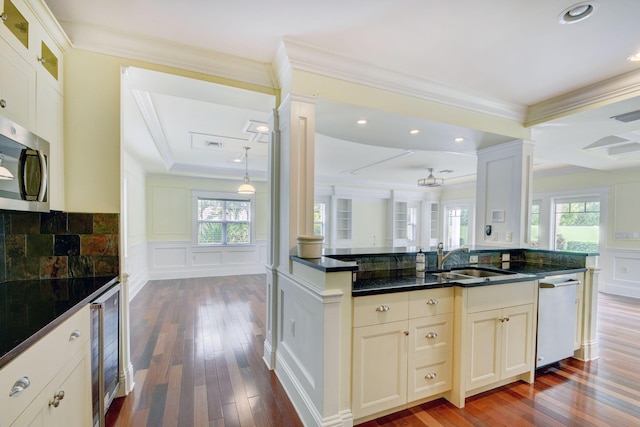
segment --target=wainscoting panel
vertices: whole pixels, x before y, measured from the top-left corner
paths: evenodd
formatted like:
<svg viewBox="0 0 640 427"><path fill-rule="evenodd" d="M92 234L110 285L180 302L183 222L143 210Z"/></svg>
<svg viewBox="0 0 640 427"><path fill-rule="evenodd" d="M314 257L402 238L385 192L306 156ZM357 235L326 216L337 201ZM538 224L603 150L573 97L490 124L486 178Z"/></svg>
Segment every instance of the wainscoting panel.
<svg viewBox="0 0 640 427"><path fill-rule="evenodd" d="M221 276L264 273L266 261L266 241L257 241L253 245L240 247L202 246L194 246L191 241L181 241L161 242L148 242L149 261L148 266L148 275L150 280Z"/></svg>
<svg viewBox="0 0 640 427"><path fill-rule="evenodd" d="M146 242L128 248L127 256L124 260L124 265L122 270L123 274L128 275L127 280L127 284L129 292L128 296L131 301L135 296L144 286L148 280L147 264L148 264L147 244Z"/></svg>
<svg viewBox="0 0 640 427"><path fill-rule="evenodd" d="M637 251L609 249L601 253L599 265L603 268L600 278L601 284L600 289L605 292L619 295L640 298L640 253Z"/></svg>

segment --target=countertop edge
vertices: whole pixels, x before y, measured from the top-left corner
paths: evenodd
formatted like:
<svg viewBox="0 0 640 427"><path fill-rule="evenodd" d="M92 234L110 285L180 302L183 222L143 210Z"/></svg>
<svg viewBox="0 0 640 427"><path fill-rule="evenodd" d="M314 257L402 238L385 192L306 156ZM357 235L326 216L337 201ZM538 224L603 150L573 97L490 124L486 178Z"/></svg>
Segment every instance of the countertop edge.
<svg viewBox="0 0 640 427"><path fill-rule="evenodd" d="M112 279L59 316L8 352L1 357L0 358L0 369L1 369L12 361L34 344L81 309L82 307L90 302L107 289L119 281L119 277L117 275Z"/></svg>
<svg viewBox="0 0 640 427"><path fill-rule="evenodd" d="M357 271L359 266L354 262L347 262L323 256L319 258L302 258L293 255L289 257L293 261L327 273L345 271Z"/></svg>

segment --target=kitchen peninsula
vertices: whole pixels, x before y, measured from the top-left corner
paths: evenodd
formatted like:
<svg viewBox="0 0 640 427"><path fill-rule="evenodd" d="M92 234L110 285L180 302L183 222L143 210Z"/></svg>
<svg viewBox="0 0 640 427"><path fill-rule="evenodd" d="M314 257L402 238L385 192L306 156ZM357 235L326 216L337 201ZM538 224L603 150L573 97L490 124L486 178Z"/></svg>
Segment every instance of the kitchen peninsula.
<svg viewBox="0 0 640 427"><path fill-rule="evenodd" d="M426 273L416 276L415 257L419 248L325 249L325 257L315 259L291 257L293 275L333 296L343 291L338 320L325 318L325 338L333 327L340 337L335 340L327 339L323 343L325 355L332 344L339 348L339 376L353 379L349 384L340 383L341 400L350 408L355 424L434 399L443 398L462 408L466 397L518 380L533 382L536 364L536 325L538 305L538 280L551 276L573 277L580 281L576 295L577 306L574 357L586 361L598 358L595 328L597 293L597 254L563 252L527 249L478 249L450 254L441 270L437 270L437 254L435 250L426 251ZM293 312L287 312L289 322L293 325L300 321Z"/></svg>

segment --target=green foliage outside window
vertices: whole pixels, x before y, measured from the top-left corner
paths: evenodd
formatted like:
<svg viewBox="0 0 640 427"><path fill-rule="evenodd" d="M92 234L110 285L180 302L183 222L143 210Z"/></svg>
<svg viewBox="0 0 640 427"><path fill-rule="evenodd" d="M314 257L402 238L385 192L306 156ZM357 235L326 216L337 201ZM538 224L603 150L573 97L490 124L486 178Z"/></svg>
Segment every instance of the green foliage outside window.
<svg viewBox="0 0 640 427"><path fill-rule="evenodd" d="M236 200L212 199L198 198L198 244L223 245L241 245L250 243L250 220L251 202L247 200Z"/></svg>

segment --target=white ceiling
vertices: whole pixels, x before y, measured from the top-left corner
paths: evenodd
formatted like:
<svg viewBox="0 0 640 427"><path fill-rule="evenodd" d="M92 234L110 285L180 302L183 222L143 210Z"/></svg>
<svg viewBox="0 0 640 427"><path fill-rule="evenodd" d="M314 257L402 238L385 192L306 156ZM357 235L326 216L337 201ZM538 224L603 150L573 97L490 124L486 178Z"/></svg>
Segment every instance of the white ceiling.
<svg viewBox="0 0 640 427"><path fill-rule="evenodd" d="M272 64L285 42L298 50L332 57L335 63L358 64L363 82L375 73L386 72L401 87L414 84L454 100L453 105L485 105L488 112L501 111L526 123L527 112L569 93L589 92L601 82L625 82L615 102L598 102L598 108L582 108L581 112L550 120L543 120L531 129L537 169L572 165L606 171L640 167L640 150L625 156L611 155L626 148L607 147L588 151L582 149L614 134L629 141L628 150L640 141L640 122L621 123L609 117L640 108L640 63L625 60L640 49L640 0L600 0L592 17L571 25L557 23L561 12L578 1L556 0L458 0L454 1L416 0L319 1L293 0L224 2L220 1L114 0L107 2L92 0L45 0L77 48L148 60L155 54L157 63L184 62L182 52L204 53L234 63L249 60L260 71L260 64ZM249 121L266 122L275 103L272 96L131 68L127 69L123 91L126 148L151 172L241 177L245 164L230 162L249 146L249 166L252 179L264 179L267 165L266 143L255 141L256 134L244 131ZM428 167L447 180L460 181L476 172L475 150L514 139L504 136L319 99L317 104L316 175L322 183L381 183L415 188L416 179L426 177ZM213 138L224 142L222 149L204 149L202 143ZM367 118L367 126L355 126L355 119ZM455 144L451 142L455 136L465 136L465 142ZM422 130L417 136L407 134L413 127ZM272 79L270 66L263 79Z"/></svg>

